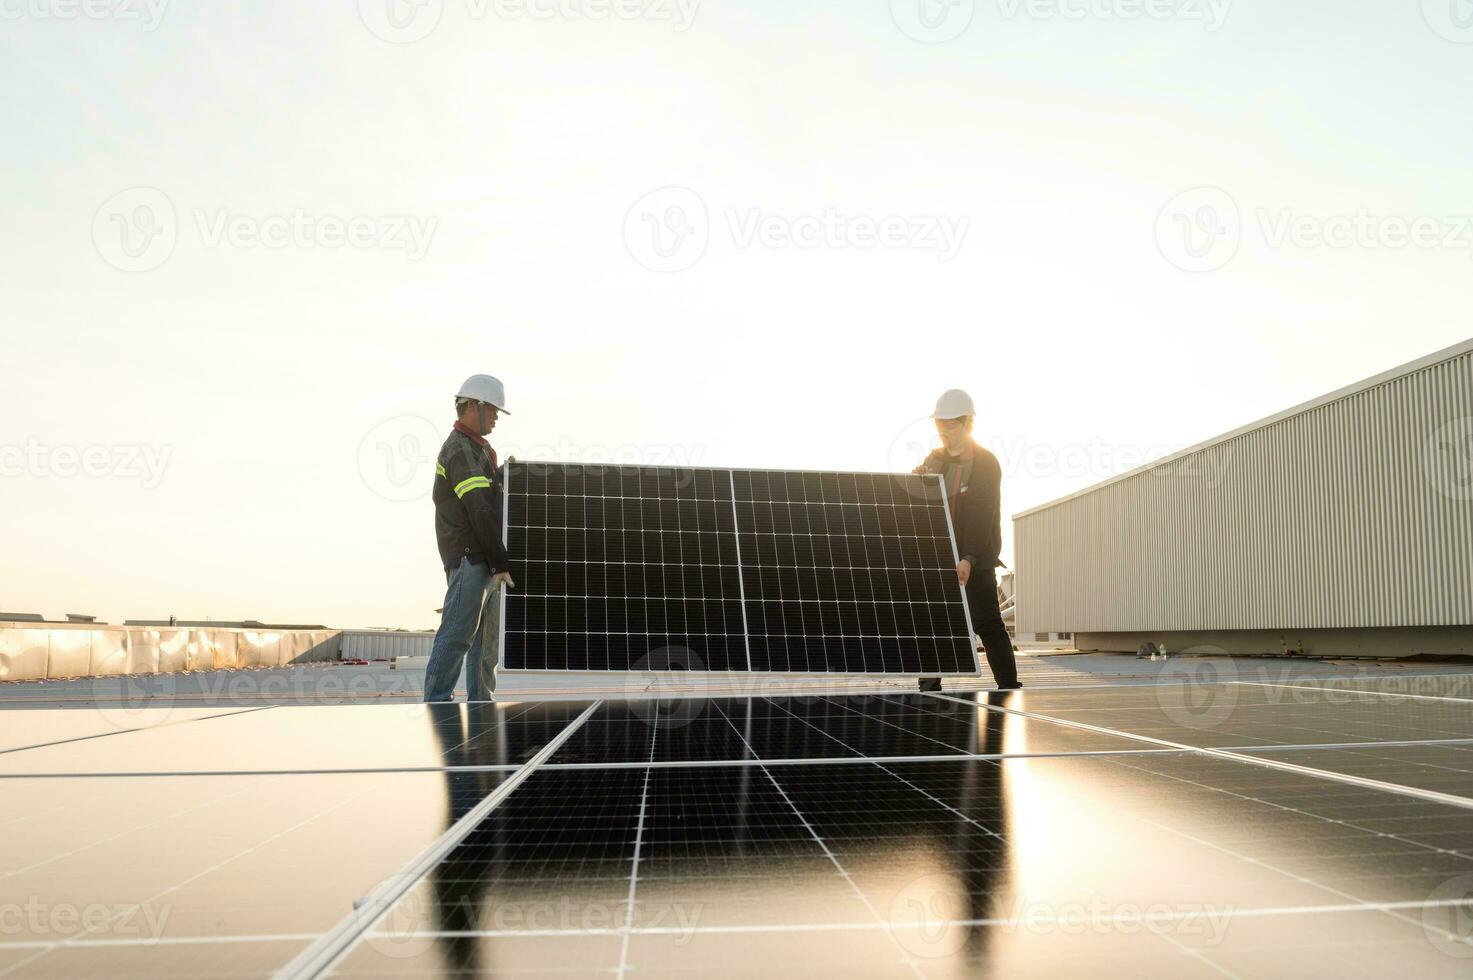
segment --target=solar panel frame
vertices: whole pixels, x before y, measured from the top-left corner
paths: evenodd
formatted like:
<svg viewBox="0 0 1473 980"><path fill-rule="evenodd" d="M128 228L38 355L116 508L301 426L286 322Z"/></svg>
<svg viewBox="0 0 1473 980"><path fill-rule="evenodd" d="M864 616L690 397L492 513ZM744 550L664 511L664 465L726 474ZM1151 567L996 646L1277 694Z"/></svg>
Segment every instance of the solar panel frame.
<svg viewBox="0 0 1473 980"><path fill-rule="evenodd" d="M806 686L815 682L876 681L887 678L923 676L971 678L981 676L981 663L976 646L976 636L964 587L956 581L956 594L966 631L966 668L961 670L924 669L916 670L758 670L753 665L745 570L741 549L742 528L737 503L737 473L790 473L817 478L868 477L906 480L916 475L871 471L811 470L784 471L767 468L720 467L662 467L591 464L617 471L671 470L712 474L715 481L724 474L730 495L733 526L731 533L736 559L735 570L742 621L742 649L746 657L746 669L659 670L534 667L509 667L506 662L509 603L508 589L499 590L498 673L514 678L556 678L561 685L570 677L587 678L596 689L600 679L622 678L626 695L631 692L630 684L670 677L672 673L695 680L744 678L788 679ZM503 488L503 540L511 544L512 469L516 465L574 467L584 465L508 458L502 467ZM918 479L935 487L944 518L947 542L953 567L959 562L955 528L939 474L921 474Z"/></svg>
<svg viewBox="0 0 1473 980"><path fill-rule="evenodd" d="M504 657L506 646L506 636L508 587L503 585L498 588L496 600L498 604L498 639L497 648L498 670L505 670ZM505 544L509 541L511 485L511 467L512 459L508 458L507 462L502 466L502 491L503 513L502 540Z"/></svg>

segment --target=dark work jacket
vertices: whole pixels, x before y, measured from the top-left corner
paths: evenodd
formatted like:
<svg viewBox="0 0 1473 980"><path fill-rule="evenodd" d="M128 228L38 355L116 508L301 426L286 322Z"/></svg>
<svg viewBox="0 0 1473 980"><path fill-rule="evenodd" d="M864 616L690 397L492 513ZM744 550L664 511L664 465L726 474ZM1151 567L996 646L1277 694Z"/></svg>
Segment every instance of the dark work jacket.
<svg viewBox="0 0 1473 980"><path fill-rule="evenodd" d="M491 572L509 571L509 557L503 539L503 487L500 472L490 448L459 429L454 429L439 452L433 494L437 545L446 570L456 568L464 558L487 564Z"/></svg>
<svg viewBox="0 0 1473 980"><path fill-rule="evenodd" d="M941 474L952 512L959 556L971 562L973 568L990 570L1000 565L1001 534L1000 499L1001 469L996 457L989 451L973 443L971 459L950 456L943 448L933 452L924 460L928 471Z"/></svg>

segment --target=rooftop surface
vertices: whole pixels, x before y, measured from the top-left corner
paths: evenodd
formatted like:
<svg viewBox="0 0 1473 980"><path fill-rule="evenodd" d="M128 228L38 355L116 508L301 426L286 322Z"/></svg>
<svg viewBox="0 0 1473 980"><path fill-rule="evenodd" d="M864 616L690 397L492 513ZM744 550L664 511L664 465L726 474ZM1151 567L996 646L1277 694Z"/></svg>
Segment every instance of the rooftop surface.
<svg viewBox="0 0 1473 980"><path fill-rule="evenodd" d="M313 668L1 686L0 736L0 773L6 797L0 976L492 976L501 977L878 976L1469 976L1473 960L1473 673L1465 665L1063 655L1020 657L1023 692L519 703L420 706L414 665Z"/></svg>

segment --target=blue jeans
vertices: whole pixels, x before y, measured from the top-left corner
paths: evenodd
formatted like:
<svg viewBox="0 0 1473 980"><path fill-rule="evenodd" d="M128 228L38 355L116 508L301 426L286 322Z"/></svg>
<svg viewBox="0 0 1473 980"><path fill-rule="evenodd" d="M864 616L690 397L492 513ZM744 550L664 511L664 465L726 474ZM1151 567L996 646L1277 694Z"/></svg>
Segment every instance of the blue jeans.
<svg viewBox="0 0 1473 980"><path fill-rule="evenodd" d="M463 558L459 566L447 572L448 585L441 625L435 636L425 677L425 702L447 702L453 700L455 683L464 664L466 670L468 701L489 701L493 699L495 684L494 668L499 658L500 616L499 589L491 587L491 574L487 564L477 564Z"/></svg>

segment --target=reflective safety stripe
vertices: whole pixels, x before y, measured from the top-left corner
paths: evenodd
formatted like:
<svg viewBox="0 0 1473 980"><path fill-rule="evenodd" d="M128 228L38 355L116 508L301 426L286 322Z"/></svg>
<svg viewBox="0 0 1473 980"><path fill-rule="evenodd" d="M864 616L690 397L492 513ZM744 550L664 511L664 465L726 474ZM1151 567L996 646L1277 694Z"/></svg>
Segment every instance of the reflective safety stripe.
<svg viewBox="0 0 1473 980"><path fill-rule="evenodd" d="M445 469L442 464L437 463L436 468L436 472L438 476L442 478L446 478L447 476Z"/></svg>
<svg viewBox="0 0 1473 980"><path fill-rule="evenodd" d="M481 488L489 488L491 484L488 478L483 476L478 476L467 479L456 485L455 492L458 498L463 498L465 494L474 489Z"/></svg>

